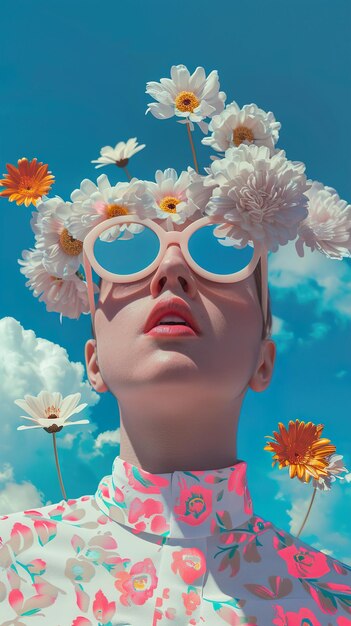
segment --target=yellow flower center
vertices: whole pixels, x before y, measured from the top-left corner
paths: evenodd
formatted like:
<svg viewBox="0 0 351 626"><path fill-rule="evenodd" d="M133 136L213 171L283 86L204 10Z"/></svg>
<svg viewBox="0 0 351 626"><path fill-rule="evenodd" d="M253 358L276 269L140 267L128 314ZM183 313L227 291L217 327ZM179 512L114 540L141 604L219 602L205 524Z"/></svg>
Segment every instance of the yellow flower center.
<svg viewBox="0 0 351 626"><path fill-rule="evenodd" d="M110 218L117 216L125 215L129 214L129 212L127 208L122 205L116 204L108 204L105 209L107 217Z"/></svg>
<svg viewBox="0 0 351 626"><path fill-rule="evenodd" d="M181 91L177 96L175 100L175 104L178 109L183 112L188 111L193 112L195 108L199 106L200 102L193 92L185 91Z"/></svg>
<svg viewBox="0 0 351 626"><path fill-rule="evenodd" d="M72 256L76 256L80 254L82 250L83 246L83 242L72 237L65 227L60 234L59 242L62 249L65 253Z"/></svg>
<svg viewBox="0 0 351 626"><path fill-rule="evenodd" d="M37 182L34 181L33 177L27 176L23 175L25 176L21 176L20 184L17 192L25 197L31 198L38 195L38 190L40 189L41 181Z"/></svg>
<svg viewBox="0 0 351 626"><path fill-rule="evenodd" d="M178 198L170 196L165 196L159 203L160 208L164 211L167 212L172 213L176 213L176 205L180 203L181 202Z"/></svg>
<svg viewBox="0 0 351 626"><path fill-rule="evenodd" d="M252 130L247 127L243 126L239 126L233 130L233 141L236 146L239 146L242 142L246 140L250 142L254 141L254 136L252 132Z"/></svg>

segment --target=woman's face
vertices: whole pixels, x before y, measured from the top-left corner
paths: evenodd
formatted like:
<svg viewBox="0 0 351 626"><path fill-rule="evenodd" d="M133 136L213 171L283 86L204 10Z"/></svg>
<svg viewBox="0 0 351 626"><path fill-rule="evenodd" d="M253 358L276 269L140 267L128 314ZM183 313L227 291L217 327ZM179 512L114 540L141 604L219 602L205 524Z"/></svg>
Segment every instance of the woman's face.
<svg viewBox="0 0 351 626"><path fill-rule="evenodd" d="M250 386L255 389L254 376L261 364L265 367L263 388L269 384L275 357L274 344L271 340L261 341L262 325L262 315L253 274L239 282L229 284L212 282L197 275L187 264L178 245L174 244L168 247L157 269L144 279L131 283L112 283L102 279L99 301L95 316L95 327L98 365L94 359L94 339L89 340L86 345L86 358L89 377L94 387L99 391L110 390L116 398L126 399L129 393L141 393L146 388L156 394L166 393L169 402L173 394L198 394L200 399L209 388L228 400L236 398ZM174 297L180 298L189 306L201 332L196 336L152 336L143 332L146 320L157 303L168 301Z"/></svg>

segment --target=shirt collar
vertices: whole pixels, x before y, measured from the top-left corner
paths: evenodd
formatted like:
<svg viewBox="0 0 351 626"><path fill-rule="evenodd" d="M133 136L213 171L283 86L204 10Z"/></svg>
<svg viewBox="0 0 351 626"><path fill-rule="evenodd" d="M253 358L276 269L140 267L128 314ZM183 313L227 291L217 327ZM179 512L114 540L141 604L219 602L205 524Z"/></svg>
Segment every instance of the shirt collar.
<svg viewBox="0 0 351 626"><path fill-rule="evenodd" d="M101 479L94 497L99 508L113 520L131 528L135 534L145 532L170 538L202 537L218 534L224 529L228 530L236 528L247 521L253 514L252 500L247 485L247 463L241 460L228 467L208 470L175 471L168 473L149 473L117 456L113 462L112 474Z"/></svg>

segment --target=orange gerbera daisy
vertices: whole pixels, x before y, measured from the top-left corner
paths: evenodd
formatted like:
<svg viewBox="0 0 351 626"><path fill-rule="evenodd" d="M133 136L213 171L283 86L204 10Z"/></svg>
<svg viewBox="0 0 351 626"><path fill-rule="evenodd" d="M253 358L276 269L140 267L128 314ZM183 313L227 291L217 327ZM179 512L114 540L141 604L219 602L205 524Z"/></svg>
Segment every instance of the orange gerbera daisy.
<svg viewBox="0 0 351 626"><path fill-rule="evenodd" d="M0 180L0 185L8 188L0 192L0 196L8 197L9 201L16 201L17 206L24 203L27 207L32 203L36 205L37 200L48 193L54 181L54 176L48 170L48 165L38 161L35 157L30 163L27 158L22 158L18 160L18 168L10 164L6 164L8 172L3 179Z"/></svg>
<svg viewBox="0 0 351 626"><path fill-rule="evenodd" d="M320 424L316 425L311 422L306 422L296 419L296 421L290 420L287 431L285 427L280 421L278 425L280 432L278 433L274 431L274 437L268 436L267 437L274 440L268 443L263 449L274 452L272 467L279 461L279 469L289 465L289 470L290 478L296 477L302 482L308 483L313 476L317 481L321 477L329 474L325 469L329 463L327 457L336 451L336 447L330 443L330 439L320 438L324 425Z"/></svg>

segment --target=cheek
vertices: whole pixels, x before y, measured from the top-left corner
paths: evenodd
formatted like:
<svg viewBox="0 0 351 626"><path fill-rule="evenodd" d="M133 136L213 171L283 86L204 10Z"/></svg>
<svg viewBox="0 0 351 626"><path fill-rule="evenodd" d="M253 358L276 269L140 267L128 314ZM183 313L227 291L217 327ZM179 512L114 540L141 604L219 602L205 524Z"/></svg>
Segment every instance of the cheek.
<svg viewBox="0 0 351 626"><path fill-rule="evenodd" d="M214 306L210 312L213 332L210 350L213 357L213 361L224 376L229 377L234 377L238 380L251 374L256 363L258 357L261 340L262 323L260 317L260 312L253 302L243 302L227 303L219 308Z"/></svg>

